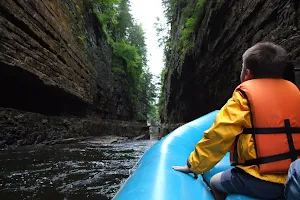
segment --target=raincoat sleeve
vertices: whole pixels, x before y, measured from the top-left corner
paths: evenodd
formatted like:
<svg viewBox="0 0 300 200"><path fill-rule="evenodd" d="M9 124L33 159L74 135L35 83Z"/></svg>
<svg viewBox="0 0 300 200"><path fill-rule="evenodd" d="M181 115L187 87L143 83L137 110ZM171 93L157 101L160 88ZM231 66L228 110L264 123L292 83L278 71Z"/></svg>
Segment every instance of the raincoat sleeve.
<svg viewBox="0 0 300 200"><path fill-rule="evenodd" d="M251 127L250 112L247 100L242 95L239 91L235 91L233 95L221 109L217 115L215 120L213 124L209 129L205 131L203 137L197 144L194 150L190 155L187 161L187 165L189 166L190 170L197 174L208 171L222 159L229 150L235 139L235 137L241 133L244 127Z"/></svg>

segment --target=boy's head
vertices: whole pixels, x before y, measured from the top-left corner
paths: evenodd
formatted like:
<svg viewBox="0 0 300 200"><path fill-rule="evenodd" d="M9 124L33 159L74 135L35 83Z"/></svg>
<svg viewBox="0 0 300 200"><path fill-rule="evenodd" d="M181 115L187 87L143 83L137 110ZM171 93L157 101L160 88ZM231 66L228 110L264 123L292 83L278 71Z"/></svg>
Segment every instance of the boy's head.
<svg viewBox="0 0 300 200"><path fill-rule="evenodd" d="M280 46L273 43L267 42L262 43L258 43L247 50L245 52L243 55L243 65L240 78L242 82L252 79L259 78L282 78L285 66L286 66L288 59L287 53L286 53L285 49Z"/></svg>

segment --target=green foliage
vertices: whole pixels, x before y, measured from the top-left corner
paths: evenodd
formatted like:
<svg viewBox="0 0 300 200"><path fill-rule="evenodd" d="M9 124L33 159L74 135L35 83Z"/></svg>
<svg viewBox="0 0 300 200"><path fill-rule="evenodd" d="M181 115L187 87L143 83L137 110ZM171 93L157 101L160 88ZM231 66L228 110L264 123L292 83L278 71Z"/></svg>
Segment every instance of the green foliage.
<svg viewBox="0 0 300 200"><path fill-rule="evenodd" d="M125 59L127 66L127 70L126 70L128 77L129 84L134 87L137 87L139 83L140 76L142 71L142 59L138 53L138 49L134 46L129 44L124 40L120 41L122 42L116 42L114 45L114 51L116 55Z"/></svg>
<svg viewBox="0 0 300 200"><path fill-rule="evenodd" d="M126 73L124 70L118 67L113 67L112 70L113 73L117 73L125 75Z"/></svg>
<svg viewBox="0 0 300 200"><path fill-rule="evenodd" d="M164 61L166 65L166 61L167 55L171 49L170 34L170 24L167 24L169 23L162 21L158 16L156 19L156 23L155 21L154 26L156 30L156 34L159 39L158 40L158 45L159 47L163 47L164 51Z"/></svg>
<svg viewBox="0 0 300 200"><path fill-rule="evenodd" d="M82 44L82 46L85 50L87 42L88 39L86 35L84 34L86 33L81 33L81 35L80 33L78 37L77 35L77 43L78 41L81 46Z"/></svg>
<svg viewBox="0 0 300 200"><path fill-rule="evenodd" d="M165 87L164 89L165 77L166 77L168 73L169 67L166 66L162 71L161 74L161 82L162 84L160 92L158 106L160 116L163 112L164 114L164 109L165 95L164 91Z"/></svg>
<svg viewBox="0 0 300 200"><path fill-rule="evenodd" d="M156 121L160 121L159 111L158 104L151 104L149 108L148 115L147 117L149 122L151 123L149 124L155 124Z"/></svg>
<svg viewBox="0 0 300 200"><path fill-rule="evenodd" d="M122 42L116 42L114 45L115 54L119 56L124 58L126 60L128 68L129 67L133 67L139 65L141 65L141 58L138 53L138 49L135 46L128 44L128 42L124 40L120 41Z"/></svg>
<svg viewBox="0 0 300 200"><path fill-rule="evenodd" d="M117 24L117 20L118 6L120 2L120 0L91 0L93 5L93 11L97 18L100 25L101 25L102 29L102 30L106 36L107 40L111 40L111 38L114 28L116 25Z"/></svg>
<svg viewBox="0 0 300 200"><path fill-rule="evenodd" d="M75 6L78 13L81 13L81 10L79 6L77 5Z"/></svg>
<svg viewBox="0 0 300 200"><path fill-rule="evenodd" d="M203 8L206 2L206 0L198 0L197 4L192 13L192 16L186 20L184 30L183 28L181 39L183 54L190 49L193 48L193 43L189 42L192 40L190 40L191 34L195 31L196 27L196 25L200 22L203 10Z"/></svg>
<svg viewBox="0 0 300 200"><path fill-rule="evenodd" d="M167 66L162 70L161 75L161 82L164 82L165 78L166 74L167 75L169 68Z"/></svg>
<svg viewBox="0 0 300 200"><path fill-rule="evenodd" d="M145 41L145 33L143 29L141 24L138 24L134 22L128 29L128 41L129 43L137 48L138 53L141 57L143 62L143 66L146 66L147 64L147 51Z"/></svg>
<svg viewBox="0 0 300 200"><path fill-rule="evenodd" d="M107 31L107 24L106 24L104 19L104 15L100 13L96 13L97 18L99 23L101 24L102 30L105 34L106 37L108 38L109 37Z"/></svg>
<svg viewBox="0 0 300 200"><path fill-rule="evenodd" d="M203 16L203 11L206 1L207 0L195 0L191 1L175 0L162 0L162 5L163 3L165 17L167 18L167 22L165 23L158 19L154 25L156 29L157 34L159 37L159 46L164 46L165 68L161 73L161 85L159 97L158 108L161 115L164 113L165 93L165 78L167 75L169 70L167 66L170 59L172 59L173 52L177 52L179 50L181 54L180 57L181 62L183 62L185 53L195 46L192 40L192 36L197 28L198 24L200 24ZM177 14L180 14L183 20L180 24L173 23ZM183 30L182 28L179 44L176 44L177 36L177 31L184 24ZM216 0L218 4L221 0ZM180 11L176 10L180 8ZM172 27L170 26L172 22ZM166 32L168 34L163 34Z"/></svg>
<svg viewBox="0 0 300 200"><path fill-rule="evenodd" d="M158 42L159 47L163 47L164 51L164 61L165 67L162 71L160 75L160 82L158 99L158 103L154 105L156 116L155 114L156 120L161 120L162 118L161 116L164 112L164 106L165 98L164 89L165 77L168 72L168 70L167 63L172 53L173 48L175 44L172 42L171 35L171 24L177 3L178 0L162 0L162 2L164 9L164 14L167 19L167 21L166 22L157 17L156 21L154 24L154 28L155 26L157 36L159 37ZM151 114L154 115L154 113Z"/></svg>
<svg viewBox="0 0 300 200"><path fill-rule="evenodd" d="M87 36L82 34L83 35L81 35L77 37L81 42L85 43L87 40Z"/></svg>
<svg viewBox="0 0 300 200"><path fill-rule="evenodd" d="M184 29L183 29L181 38L183 49L187 50L188 49L192 48L193 46L192 42L191 44L190 41L190 37L193 32L194 32L194 28L196 23L196 19L194 18L189 18L186 20L185 27Z"/></svg>
<svg viewBox="0 0 300 200"><path fill-rule="evenodd" d="M178 2L178 0L162 0L162 4L164 8L164 14L168 21L168 23L171 23L173 16L173 14Z"/></svg>
<svg viewBox="0 0 300 200"><path fill-rule="evenodd" d="M146 68L143 73L144 87L146 92L147 108L147 118L150 123L152 123L157 120L157 113L158 111L156 101L157 93L156 95L157 87L157 82L156 84L153 75L149 72L149 68Z"/></svg>
<svg viewBox="0 0 300 200"><path fill-rule="evenodd" d="M121 0L120 4L119 5L119 11L117 16L117 20L118 22L116 26L116 40L119 41L121 40L128 35L128 29L132 26L133 22L133 19L130 13L129 12L129 0Z"/></svg>
<svg viewBox="0 0 300 200"><path fill-rule="evenodd" d="M145 41L145 34L141 25L136 23L129 12L130 8L129 0L91 0L93 7L93 11L98 20L98 21L101 26L103 34L104 33L109 44L113 47L114 53L117 57L124 59L126 62L126 68L113 67L112 70L114 76L121 76L126 78L128 96L132 104L135 114L135 119L144 119L147 115L149 113L153 112L153 107L156 96L155 92L156 88L154 84L152 75L147 67L147 51Z"/></svg>

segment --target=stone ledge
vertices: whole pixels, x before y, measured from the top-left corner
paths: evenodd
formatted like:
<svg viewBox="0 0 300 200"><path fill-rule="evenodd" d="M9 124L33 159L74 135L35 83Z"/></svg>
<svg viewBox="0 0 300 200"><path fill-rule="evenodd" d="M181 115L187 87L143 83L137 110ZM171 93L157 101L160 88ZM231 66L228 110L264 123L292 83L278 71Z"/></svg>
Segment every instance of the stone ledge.
<svg viewBox="0 0 300 200"><path fill-rule="evenodd" d="M47 141L67 141L66 138L82 138L92 136L99 136L112 135L126 137L132 139L144 134L149 135L149 127L143 122L103 119L95 117L90 117L90 116L81 118L72 116L48 116L40 114L5 108L0 108L0 148L7 146L14 145L19 146L37 144Z"/></svg>

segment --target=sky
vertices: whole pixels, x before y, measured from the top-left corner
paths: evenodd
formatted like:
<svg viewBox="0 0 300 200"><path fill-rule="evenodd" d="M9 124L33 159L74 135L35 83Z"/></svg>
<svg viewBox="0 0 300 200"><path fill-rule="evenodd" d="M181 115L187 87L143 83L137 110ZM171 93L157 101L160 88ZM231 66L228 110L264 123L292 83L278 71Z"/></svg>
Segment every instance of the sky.
<svg viewBox="0 0 300 200"><path fill-rule="evenodd" d="M136 21L142 24L143 28L145 32L146 42L148 54L148 64L150 71L153 75L159 76L164 66L163 61L163 49L158 46L158 38L156 35L156 29L154 28L154 24L156 21L156 16L164 20L163 9L162 5L160 0L130 0L131 9L131 13Z"/></svg>

